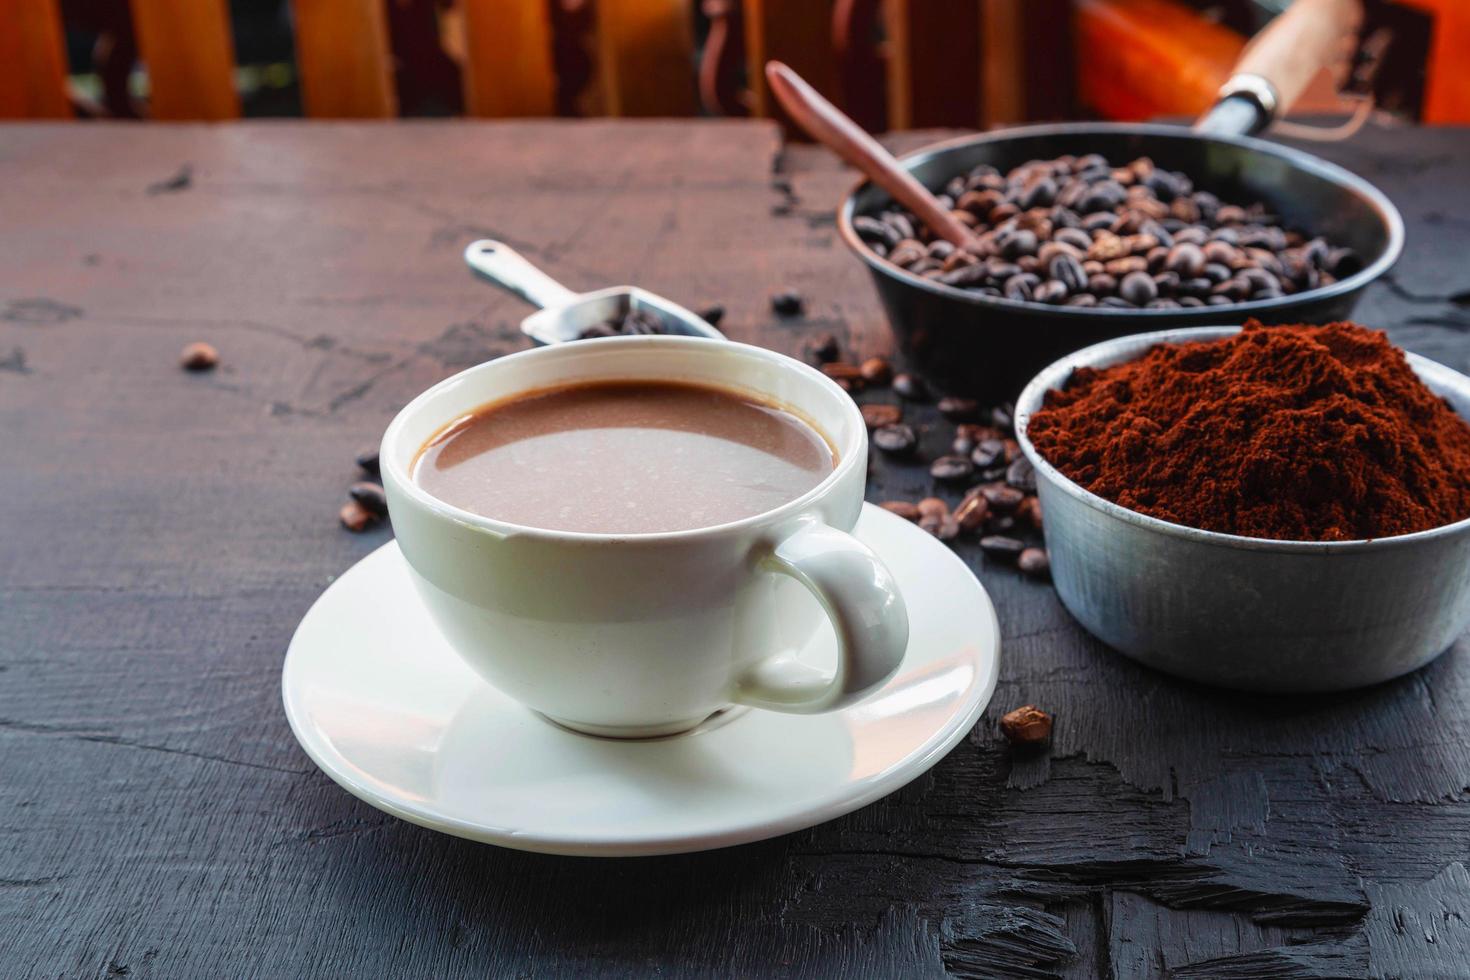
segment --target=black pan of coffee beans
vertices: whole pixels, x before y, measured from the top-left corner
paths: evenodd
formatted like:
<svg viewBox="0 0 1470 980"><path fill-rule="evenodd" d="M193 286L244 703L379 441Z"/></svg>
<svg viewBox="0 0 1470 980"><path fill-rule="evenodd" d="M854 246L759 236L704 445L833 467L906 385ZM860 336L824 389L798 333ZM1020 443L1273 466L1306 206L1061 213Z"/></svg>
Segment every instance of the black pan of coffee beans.
<svg viewBox="0 0 1470 980"><path fill-rule="evenodd" d="M1268 323L1328 322L1347 318L1365 287L1393 266L1403 246L1403 225L1397 210L1377 189L1348 171L1301 151L1244 136L1208 135L1164 125L1062 124L1014 129L945 142L901 158L903 165L977 234L981 246L973 252L956 251L870 183L859 184L839 211L839 228L847 243L868 266L900 346L911 366L944 389L973 397L1012 398L1036 371L1072 351L1111 337L1174 327L1242 322L1251 316Z"/></svg>

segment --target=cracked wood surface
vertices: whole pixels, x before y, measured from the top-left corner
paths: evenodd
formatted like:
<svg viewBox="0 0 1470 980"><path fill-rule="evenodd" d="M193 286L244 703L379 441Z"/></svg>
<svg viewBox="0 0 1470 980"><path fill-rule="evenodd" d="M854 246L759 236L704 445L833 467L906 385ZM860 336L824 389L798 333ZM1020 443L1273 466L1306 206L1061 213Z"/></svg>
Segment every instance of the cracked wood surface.
<svg viewBox="0 0 1470 980"><path fill-rule="evenodd" d="M458 250L476 236L504 238L575 288L637 282L694 308L721 302L730 336L795 353L807 335L832 330L856 354L886 353L886 330L872 290L835 235L831 211L853 178L816 149L782 147L766 122L8 126L0 134L0 803L0 976L745 976L1176 977L1470 976L1470 656L1461 647L1409 678L1358 693L1301 699L1240 697L1172 680L1112 655L1072 624L1050 591L961 548L992 594L1005 632L1001 682L987 716L949 757L911 785L848 817L776 840L708 854L637 860L553 859L464 842L393 820L338 790L294 745L279 705L278 667L295 624L324 586L391 533L346 534L335 523L354 457L409 397L453 371L525 345L516 328L527 308L467 275ZM1409 247L1393 278L1370 291L1358 315L1412 350L1470 370L1469 131L1405 129L1315 149L1379 184L1405 213ZM994 732L1001 712L1030 701L1057 713L1051 754L1013 757ZM929 485L921 469L877 463L869 496L914 498ZM197 339L221 349L218 372L187 376L175 364L180 347ZM806 294L806 319L775 321L766 297L781 287Z"/></svg>

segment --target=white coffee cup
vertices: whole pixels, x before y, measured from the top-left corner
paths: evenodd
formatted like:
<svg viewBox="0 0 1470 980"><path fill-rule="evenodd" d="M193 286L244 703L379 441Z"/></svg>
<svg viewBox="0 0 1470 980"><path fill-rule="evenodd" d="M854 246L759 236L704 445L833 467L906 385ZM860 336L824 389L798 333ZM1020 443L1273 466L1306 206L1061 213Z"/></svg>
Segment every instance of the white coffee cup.
<svg viewBox="0 0 1470 980"><path fill-rule="evenodd" d="M893 676L909 638L907 612L891 573L866 546L851 536L864 496L868 439L863 418L848 394L821 373L779 353L730 342L686 337L650 336L583 341L525 351L473 367L429 389L406 406L389 425L381 445L381 469L396 537L427 608L449 642L476 672L503 692L568 728L602 736L649 737L687 730L732 703L794 713L828 712L855 702ZM817 487L771 512L704 529L625 535L567 532L518 526L457 508L434 497L411 479L411 466L422 445L447 424L490 402L549 386L610 379L696 382L749 393L787 408L817 426L837 451L838 465ZM830 671L797 661L790 654L829 622L837 635L837 658Z"/></svg>

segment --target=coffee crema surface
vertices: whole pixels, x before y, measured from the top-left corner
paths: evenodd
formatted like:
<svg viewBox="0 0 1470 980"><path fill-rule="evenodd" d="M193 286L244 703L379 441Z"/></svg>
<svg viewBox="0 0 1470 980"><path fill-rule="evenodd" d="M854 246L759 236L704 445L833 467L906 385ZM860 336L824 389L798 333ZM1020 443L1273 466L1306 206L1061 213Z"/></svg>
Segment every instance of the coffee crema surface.
<svg viewBox="0 0 1470 980"><path fill-rule="evenodd" d="M711 527L764 513L799 497L820 484L835 469L835 454L821 434L794 414L739 392L700 384L653 381L600 381L535 391L486 405L445 427L423 446L413 464L413 481L445 503L485 517L540 529L613 534L655 533Z"/></svg>

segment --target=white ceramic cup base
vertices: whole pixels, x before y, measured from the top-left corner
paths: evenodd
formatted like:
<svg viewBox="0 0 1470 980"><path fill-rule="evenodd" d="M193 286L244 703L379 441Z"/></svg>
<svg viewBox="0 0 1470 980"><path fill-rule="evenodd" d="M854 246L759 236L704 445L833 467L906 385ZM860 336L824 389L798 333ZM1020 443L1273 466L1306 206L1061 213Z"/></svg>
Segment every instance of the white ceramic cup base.
<svg viewBox="0 0 1470 980"><path fill-rule="evenodd" d="M807 716L736 707L673 737L632 740L593 738L559 727L482 681L448 645L420 600L396 543L387 544L339 577L306 613L290 645L282 675L283 703L293 731L310 758L338 784L380 810L434 830L517 849L560 854L625 856L695 851L764 839L830 820L889 794L923 773L964 739L991 698L999 671L999 629L991 603L973 573L944 545L906 521L868 504L852 532L887 563L907 598L911 616L911 640L897 673L865 700L840 710ZM804 663L823 664L836 655L831 631L816 636L796 654Z"/></svg>
<svg viewBox="0 0 1470 980"><path fill-rule="evenodd" d="M560 727L579 733L602 738L617 739L649 739L666 737L690 732L731 708L722 708L711 714L654 726L610 726L590 725L537 712L537 714Z"/></svg>

